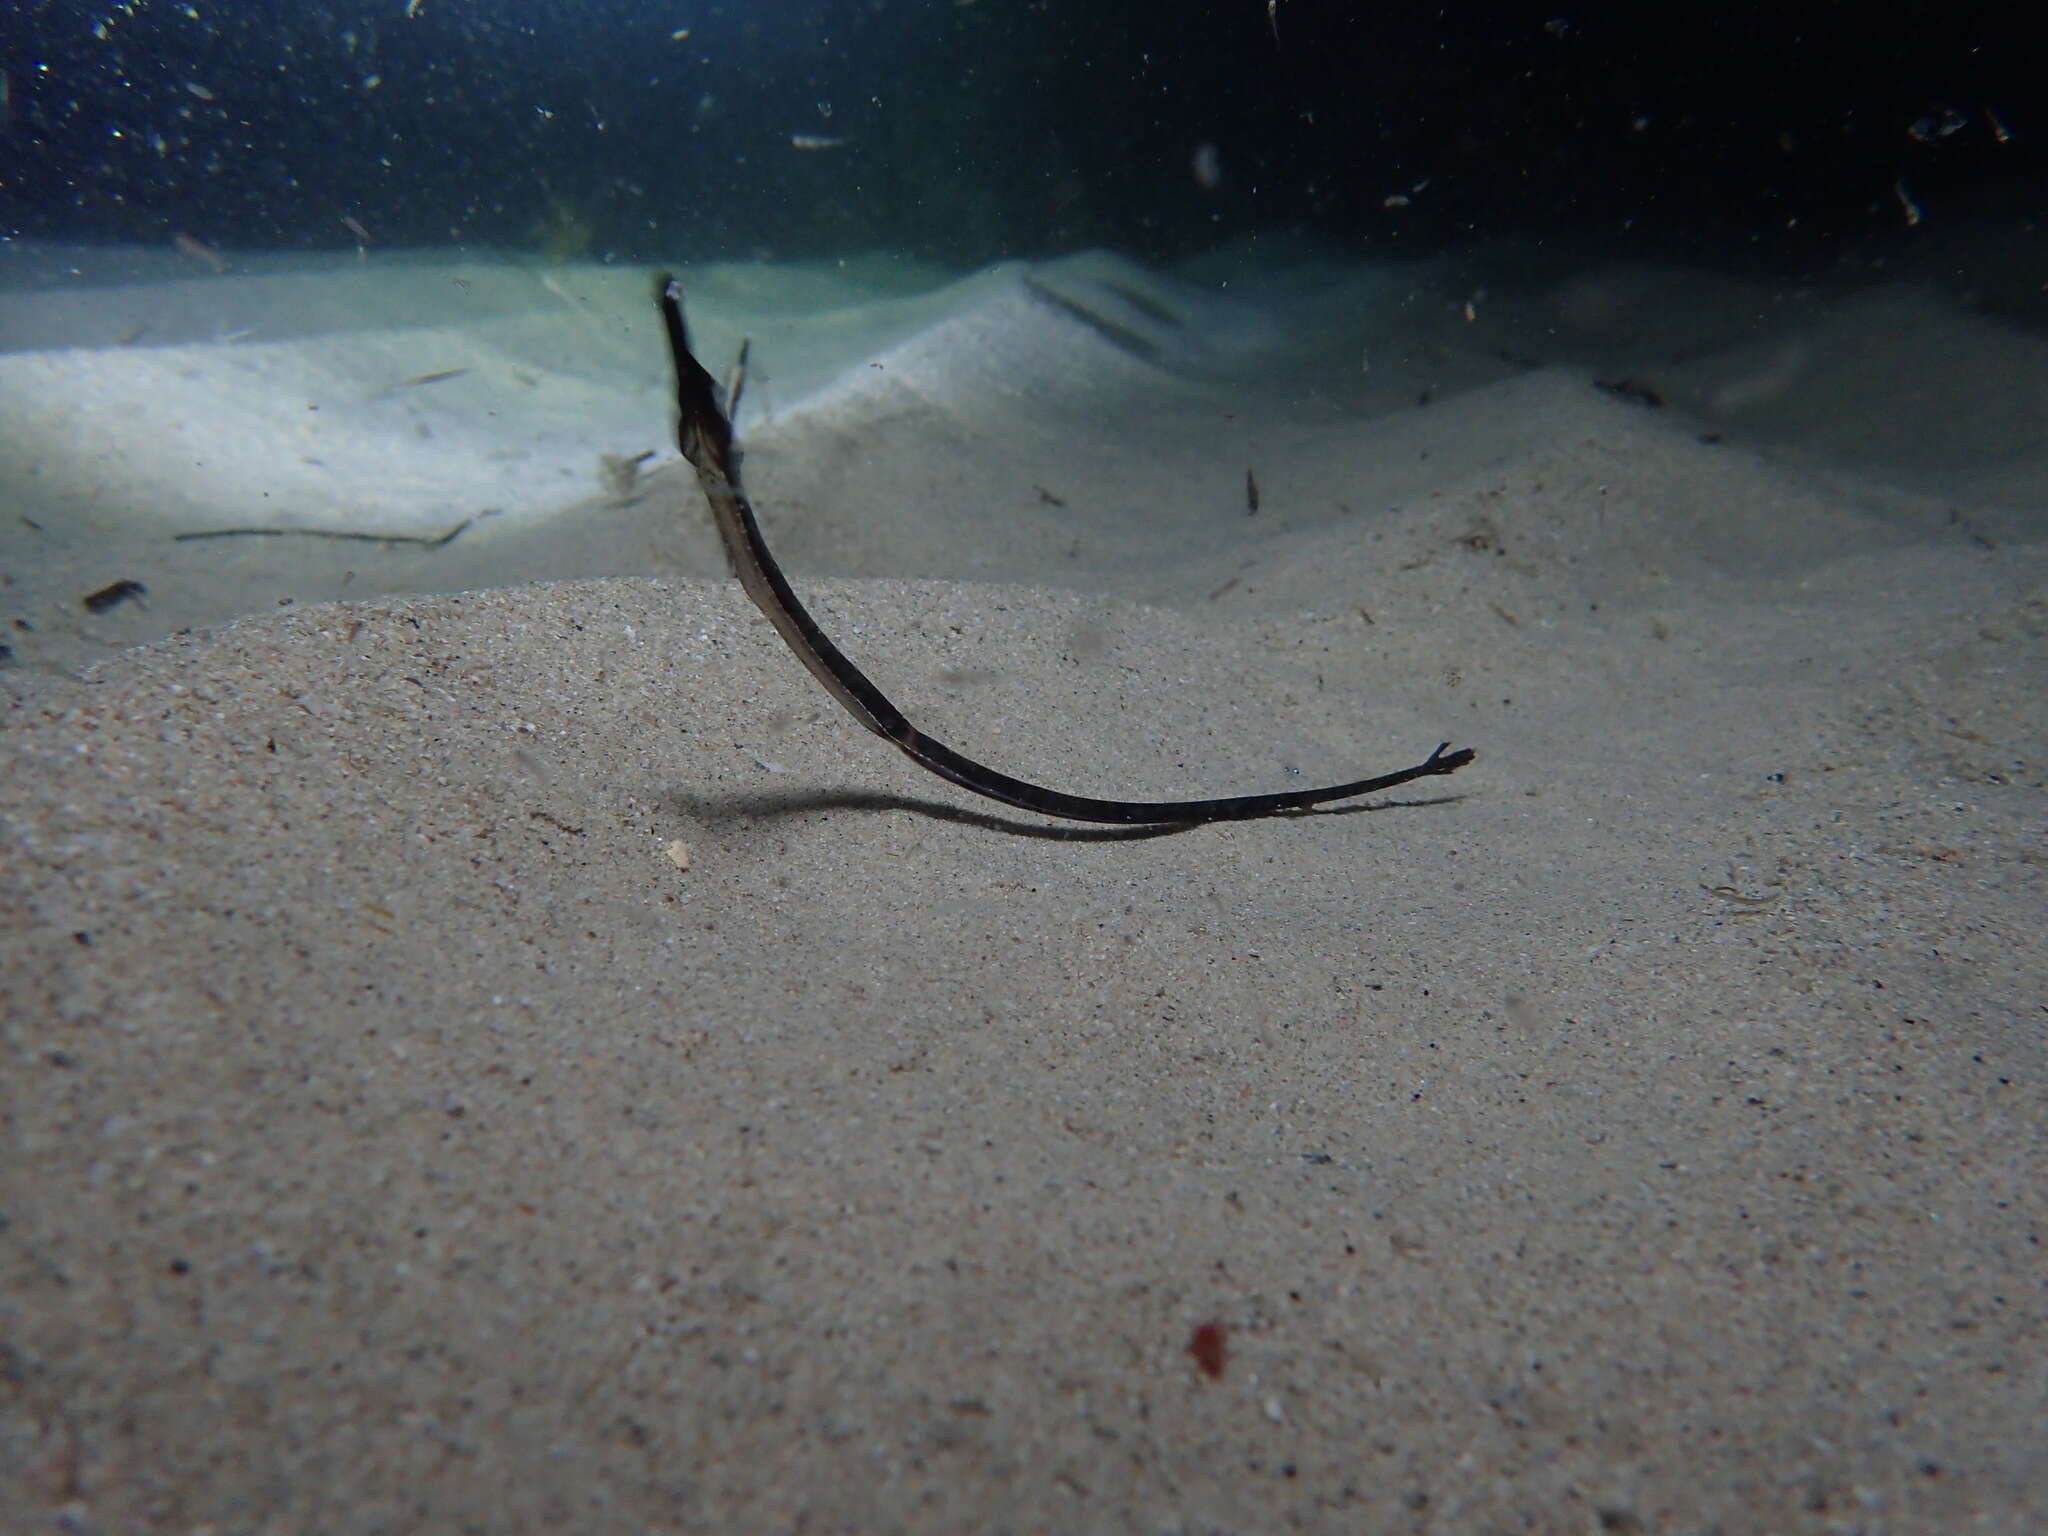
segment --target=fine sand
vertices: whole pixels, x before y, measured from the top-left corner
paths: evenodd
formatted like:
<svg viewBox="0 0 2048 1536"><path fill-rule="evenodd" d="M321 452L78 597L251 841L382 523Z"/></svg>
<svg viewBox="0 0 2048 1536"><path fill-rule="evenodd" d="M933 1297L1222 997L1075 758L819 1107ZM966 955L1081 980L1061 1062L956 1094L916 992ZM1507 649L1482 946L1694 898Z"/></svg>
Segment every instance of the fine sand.
<svg viewBox="0 0 2048 1536"><path fill-rule="evenodd" d="M425 256L167 269L173 255L18 251L0 306L0 558L11 649L0 805L0 1530L266 1531L2023 1532L2048 1525L2043 871L2048 343L1913 287L1794 291L1676 272L1202 264L1168 276L1097 254L952 278L884 260L686 273L700 349L712 364L754 339L741 427L766 532L829 631L926 730L994 766L1076 792L1149 799L1289 789L1403 767L1446 739L1480 754L1460 775L1335 813L1163 833L1053 824L960 794L863 731L823 694L730 580L669 428L668 373L646 272ZM79 600L119 579L147 590L99 614Z"/></svg>

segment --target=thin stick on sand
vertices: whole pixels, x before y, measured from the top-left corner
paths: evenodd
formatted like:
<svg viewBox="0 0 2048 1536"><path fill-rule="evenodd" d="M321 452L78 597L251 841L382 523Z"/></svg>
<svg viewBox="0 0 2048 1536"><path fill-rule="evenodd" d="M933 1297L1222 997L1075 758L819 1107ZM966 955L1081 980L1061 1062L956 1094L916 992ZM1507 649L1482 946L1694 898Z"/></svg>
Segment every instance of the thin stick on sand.
<svg viewBox="0 0 2048 1536"><path fill-rule="evenodd" d="M273 526L254 526L180 532L172 536L174 543L233 538L297 537L335 541L374 543L388 545L412 545L430 549L444 548L469 527L485 518L496 515L497 509L487 509L462 520L441 534L427 535Z"/></svg>
<svg viewBox="0 0 2048 1536"><path fill-rule="evenodd" d="M730 421L718 403L716 385L690 350L679 282L663 274L657 281L657 300L663 316L677 376L678 446L695 470L735 573L746 591L802 663L853 717L927 770L971 792L1011 806L1058 818L1121 825L1184 825L1268 817L1389 789L1427 777L1451 774L1474 759L1475 752L1441 743L1423 763L1403 770L1338 785L1289 792L1186 801L1138 802L1079 796L1029 783L974 761L920 732L824 634L793 592L766 544L752 509L741 488ZM736 399L744 371L736 367L730 394Z"/></svg>

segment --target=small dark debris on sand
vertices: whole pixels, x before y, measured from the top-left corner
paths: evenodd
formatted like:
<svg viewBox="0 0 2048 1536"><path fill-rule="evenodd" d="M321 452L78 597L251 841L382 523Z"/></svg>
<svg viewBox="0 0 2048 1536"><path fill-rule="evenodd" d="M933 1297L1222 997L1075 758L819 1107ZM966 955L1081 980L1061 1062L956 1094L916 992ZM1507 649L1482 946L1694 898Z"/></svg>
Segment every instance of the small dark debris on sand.
<svg viewBox="0 0 2048 1536"><path fill-rule="evenodd" d="M147 590L143 583L132 579L120 579L81 597L82 606L93 615L102 614L127 601L134 600L139 602L146 594Z"/></svg>

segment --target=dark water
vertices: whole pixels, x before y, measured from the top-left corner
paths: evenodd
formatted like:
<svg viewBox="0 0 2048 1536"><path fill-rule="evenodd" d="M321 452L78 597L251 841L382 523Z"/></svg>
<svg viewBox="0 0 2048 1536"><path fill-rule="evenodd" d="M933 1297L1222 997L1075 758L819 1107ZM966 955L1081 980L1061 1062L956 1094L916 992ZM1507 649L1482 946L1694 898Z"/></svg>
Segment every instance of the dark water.
<svg viewBox="0 0 2048 1536"><path fill-rule="evenodd" d="M1360 6L1327 0L1119 3L1115 0L834 0L347 3L15 0L4 8L4 234L41 241L160 244L177 236L235 250L480 245L527 247L557 259L785 259L879 248L960 265L1104 246L1157 262L1246 237L1308 236L1364 253L1432 255L1470 240L1594 240L1604 255L1808 267L1875 259L1927 231L1985 219L2018 238L2043 205L2044 117L2021 5L1934 8L1902 3L1574 9L1561 5Z"/></svg>

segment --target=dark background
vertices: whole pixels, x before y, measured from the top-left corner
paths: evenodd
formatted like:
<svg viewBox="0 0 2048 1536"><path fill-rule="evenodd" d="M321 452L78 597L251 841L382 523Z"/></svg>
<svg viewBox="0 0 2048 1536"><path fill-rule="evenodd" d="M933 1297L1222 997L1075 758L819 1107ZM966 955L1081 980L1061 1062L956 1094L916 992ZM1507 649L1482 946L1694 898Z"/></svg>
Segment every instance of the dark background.
<svg viewBox="0 0 2048 1536"><path fill-rule="evenodd" d="M1247 236L1314 235L1343 249L1424 255L1477 239L1590 237L1624 253L1797 268L1975 220L2029 233L2042 210L2047 59L2022 7L1869 3L1611 8L1482 3L1362 5L1325 0L1198 0L747 0L743 3L509 0L377 0L128 1L13 0L0 20L7 99L0 135L0 234L49 240L159 242L180 234L232 248L352 248L351 217L380 245L519 244L561 259L785 258L881 247L961 264L1102 245L1161 260ZM1213 146L1213 185L1195 173L1200 146ZM843 140L837 147L796 148L793 134Z"/></svg>

